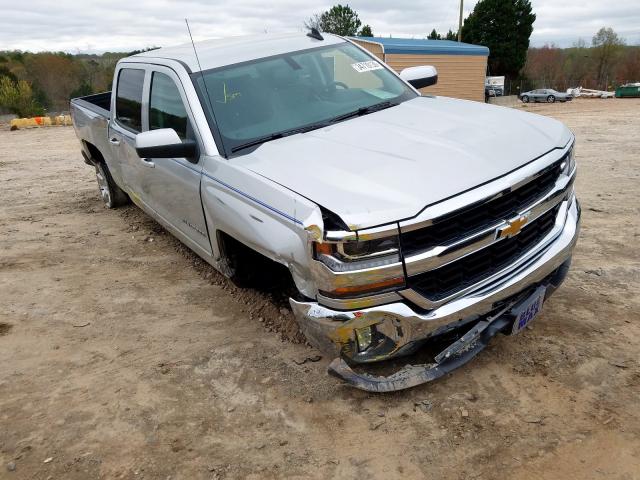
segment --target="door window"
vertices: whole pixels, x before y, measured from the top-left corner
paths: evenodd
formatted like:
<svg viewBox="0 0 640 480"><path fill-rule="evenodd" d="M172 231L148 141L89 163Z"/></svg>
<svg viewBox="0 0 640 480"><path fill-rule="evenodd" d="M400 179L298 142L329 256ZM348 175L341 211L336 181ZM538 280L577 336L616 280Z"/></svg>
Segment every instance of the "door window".
<svg viewBox="0 0 640 480"><path fill-rule="evenodd" d="M141 107L142 101L145 70L125 68L120 71L117 84L116 101L116 120L124 127L135 132L140 132L142 129Z"/></svg>
<svg viewBox="0 0 640 480"><path fill-rule="evenodd" d="M152 77L151 86L149 108L149 126L150 130L166 128L173 128L181 139L187 138L187 133L188 117L178 88L174 81L167 75L159 72L154 72Z"/></svg>

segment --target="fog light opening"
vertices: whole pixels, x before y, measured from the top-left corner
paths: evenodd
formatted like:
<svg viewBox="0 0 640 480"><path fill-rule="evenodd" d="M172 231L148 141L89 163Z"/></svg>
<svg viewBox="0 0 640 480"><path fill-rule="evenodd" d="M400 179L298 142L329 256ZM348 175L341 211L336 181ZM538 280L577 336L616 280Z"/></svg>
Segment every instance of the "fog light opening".
<svg viewBox="0 0 640 480"><path fill-rule="evenodd" d="M367 350L370 346L372 342L373 336L373 330L372 332L373 327L367 326L368 327L359 328L355 329L356 338L359 352L363 352Z"/></svg>

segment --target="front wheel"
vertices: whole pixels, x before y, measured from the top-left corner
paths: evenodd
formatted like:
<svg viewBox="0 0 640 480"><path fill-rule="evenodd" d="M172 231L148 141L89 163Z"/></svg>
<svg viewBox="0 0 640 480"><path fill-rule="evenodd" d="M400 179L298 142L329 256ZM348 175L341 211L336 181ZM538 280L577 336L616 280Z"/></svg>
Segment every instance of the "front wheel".
<svg viewBox="0 0 640 480"><path fill-rule="evenodd" d="M95 164L96 173L96 177L101 197L106 207L112 209L126 204L130 201L128 195L116 185L106 165L100 161Z"/></svg>
<svg viewBox="0 0 640 480"><path fill-rule="evenodd" d="M555 98L553 95L549 95L547 98L547 102L550 103L554 103L556 99Z"/></svg>
<svg viewBox="0 0 640 480"><path fill-rule="evenodd" d="M522 102L524 103L528 103L529 101L529 97L526 95L525 94L522 98Z"/></svg>
<svg viewBox="0 0 640 480"><path fill-rule="evenodd" d="M217 235L222 254L218 266L221 272L237 286L241 288L255 288L266 291L286 291L291 287L292 277L287 267L268 258L223 232L219 231Z"/></svg>

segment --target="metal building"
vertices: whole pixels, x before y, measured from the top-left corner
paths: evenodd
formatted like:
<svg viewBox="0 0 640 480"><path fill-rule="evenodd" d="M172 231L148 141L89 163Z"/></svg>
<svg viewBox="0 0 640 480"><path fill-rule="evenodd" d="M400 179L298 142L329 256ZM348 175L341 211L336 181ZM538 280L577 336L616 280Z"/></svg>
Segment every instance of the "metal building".
<svg viewBox="0 0 640 480"><path fill-rule="evenodd" d="M480 101L484 101L484 87L489 51L487 47L445 40L409 39L401 38L364 37L354 37L350 39L368 50L398 72L407 67L423 65L434 65L438 71L438 84L420 90L425 94L438 95Z"/></svg>

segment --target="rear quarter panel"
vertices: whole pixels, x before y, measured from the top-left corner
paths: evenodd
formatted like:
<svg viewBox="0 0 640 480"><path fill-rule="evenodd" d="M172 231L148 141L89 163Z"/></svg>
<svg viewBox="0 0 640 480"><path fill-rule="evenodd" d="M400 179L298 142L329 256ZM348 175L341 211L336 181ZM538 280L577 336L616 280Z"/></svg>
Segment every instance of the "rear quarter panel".
<svg viewBox="0 0 640 480"><path fill-rule="evenodd" d="M110 145L108 139L110 115L108 111L80 99L73 99L70 105L72 119L76 135L81 142L82 148L87 155L92 156L87 144L93 145L101 154L108 166L111 174L118 185L123 185L119 169L113 160Z"/></svg>

